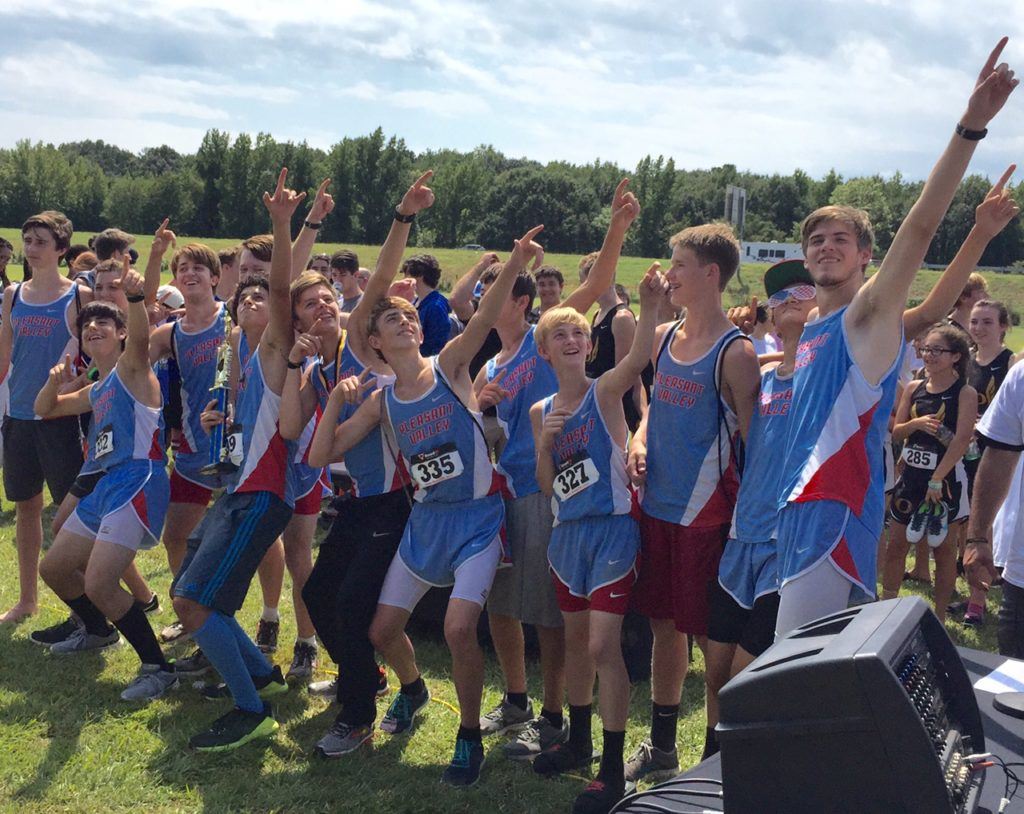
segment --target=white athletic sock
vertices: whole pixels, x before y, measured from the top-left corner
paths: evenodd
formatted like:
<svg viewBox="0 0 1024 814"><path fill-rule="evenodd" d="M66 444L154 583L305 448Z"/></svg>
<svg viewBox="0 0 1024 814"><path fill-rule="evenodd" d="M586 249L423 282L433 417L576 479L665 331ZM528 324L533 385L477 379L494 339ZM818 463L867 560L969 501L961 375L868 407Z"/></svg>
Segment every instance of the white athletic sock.
<svg viewBox="0 0 1024 814"><path fill-rule="evenodd" d="M279 612L277 608L272 608L264 606L261 617L262 620L270 622L279 622L280 620Z"/></svg>
<svg viewBox="0 0 1024 814"><path fill-rule="evenodd" d="M297 637L296 641L297 645L298 643L310 645L315 648L317 645L316 635L306 638L301 637Z"/></svg>

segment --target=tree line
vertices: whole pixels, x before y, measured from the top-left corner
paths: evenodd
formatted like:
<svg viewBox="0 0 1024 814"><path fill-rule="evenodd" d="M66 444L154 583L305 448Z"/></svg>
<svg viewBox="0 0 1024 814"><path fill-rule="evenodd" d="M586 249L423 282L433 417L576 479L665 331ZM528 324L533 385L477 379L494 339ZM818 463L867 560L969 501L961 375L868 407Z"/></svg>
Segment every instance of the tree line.
<svg viewBox="0 0 1024 814"><path fill-rule="evenodd" d="M817 180L799 169L788 175L742 172L730 164L708 169L679 169L672 158L647 156L633 169L599 160L583 165L508 157L489 145L466 152L443 150L414 153L401 138L378 129L368 135L342 139L326 151L303 143L279 142L267 133L235 135L211 128L195 154L182 154L165 145L134 153L99 140L54 145L21 141L12 149L0 149L0 224L17 227L32 213L52 207L66 212L79 231L96 231L112 225L136 233L149 232L166 216L179 233L215 237L243 237L269 230L259 191L272 188L279 166L288 166L290 184L312 192L323 177L330 177L337 207L322 229L323 241L366 244L383 243L391 221L391 208L417 174L432 167L437 203L417 221L412 241L419 246L455 247L468 243L505 247L530 224L544 222L547 248L554 252L584 253L598 248L609 218L608 202L618 180L628 174L644 209L626 244L627 255L665 256L667 236L684 227L722 218L726 185L735 184L748 190L745 241L797 240L800 220L814 208L830 203L850 204L868 210L877 233L876 255L884 253L924 183L897 175L845 178L834 170ZM944 264L951 259L973 224L973 211L990 185L985 178L974 174L963 181L925 260ZM989 244L981 264L1008 267L1024 258L1024 230L1019 219Z"/></svg>

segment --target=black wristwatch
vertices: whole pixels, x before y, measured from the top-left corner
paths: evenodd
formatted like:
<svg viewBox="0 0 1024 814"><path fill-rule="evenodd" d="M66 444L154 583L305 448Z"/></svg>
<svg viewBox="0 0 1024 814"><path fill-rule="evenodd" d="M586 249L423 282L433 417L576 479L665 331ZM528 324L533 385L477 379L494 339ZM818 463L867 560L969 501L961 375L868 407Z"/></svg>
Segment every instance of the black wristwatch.
<svg viewBox="0 0 1024 814"><path fill-rule="evenodd" d="M394 213L394 217L396 221L407 224L412 223L415 219L415 214L405 215L401 214L396 206Z"/></svg>
<svg viewBox="0 0 1024 814"><path fill-rule="evenodd" d="M977 130L971 130L958 123L955 131L958 136L970 141L978 141L984 138L987 134L987 129Z"/></svg>
<svg viewBox="0 0 1024 814"><path fill-rule="evenodd" d="M322 226L322 222L317 222L315 223L308 220L305 220L303 225L307 228L314 231L318 231Z"/></svg>
<svg viewBox="0 0 1024 814"><path fill-rule="evenodd" d="M289 360L287 362L287 368L293 370L300 369L303 364L302 362L294 363Z"/></svg>

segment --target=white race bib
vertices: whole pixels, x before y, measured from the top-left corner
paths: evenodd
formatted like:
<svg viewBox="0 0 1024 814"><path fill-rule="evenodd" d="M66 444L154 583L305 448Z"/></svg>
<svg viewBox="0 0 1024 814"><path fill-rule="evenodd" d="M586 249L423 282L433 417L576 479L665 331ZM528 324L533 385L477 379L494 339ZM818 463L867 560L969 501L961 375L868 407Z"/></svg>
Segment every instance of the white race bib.
<svg viewBox="0 0 1024 814"><path fill-rule="evenodd" d="M419 488L428 488L458 476L464 471L463 463L454 443L450 442L442 445L434 450L413 455L410 460L412 477Z"/></svg>
<svg viewBox="0 0 1024 814"><path fill-rule="evenodd" d="M107 425L97 433L94 449L94 457L98 459L111 453L114 451L114 435L112 425Z"/></svg>
<svg viewBox="0 0 1024 814"><path fill-rule="evenodd" d="M911 447L904 447L901 457L905 464L912 467L922 469L933 470L937 467L939 459L938 453Z"/></svg>
<svg viewBox="0 0 1024 814"><path fill-rule="evenodd" d="M243 446L242 427L238 424L232 424L229 428L225 441L228 460L233 464L240 467L242 463L243 455Z"/></svg>
<svg viewBox="0 0 1024 814"><path fill-rule="evenodd" d="M553 483L555 493L561 501L565 501L590 487L599 480L599 474L595 464L584 452L580 452L560 464Z"/></svg>

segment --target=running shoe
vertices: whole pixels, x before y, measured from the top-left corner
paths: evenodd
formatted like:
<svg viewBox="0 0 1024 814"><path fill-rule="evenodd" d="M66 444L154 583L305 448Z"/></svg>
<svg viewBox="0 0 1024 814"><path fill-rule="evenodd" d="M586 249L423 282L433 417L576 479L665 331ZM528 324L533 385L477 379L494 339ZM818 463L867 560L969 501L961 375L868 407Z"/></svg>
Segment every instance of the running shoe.
<svg viewBox="0 0 1024 814"><path fill-rule="evenodd" d="M927 541L930 548L936 548L944 542L948 533L948 512L944 503L940 502L934 505L927 523Z"/></svg>
<svg viewBox="0 0 1024 814"><path fill-rule="evenodd" d="M316 752L319 756L326 758L336 758L354 751L373 737L373 729L372 725L355 726L341 721L337 719L322 739L317 743Z"/></svg>
<svg viewBox="0 0 1024 814"><path fill-rule="evenodd" d="M608 814L625 795L625 787L598 778L590 782L580 794L575 798L572 808L572 814Z"/></svg>
<svg viewBox="0 0 1024 814"><path fill-rule="evenodd" d="M75 614L71 614L66 620L46 628L31 632L28 637L30 641L41 646L50 647L55 644L66 640L82 626Z"/></svg>
<svg viewBox="0 0 1024 814"><path fill-rule="evenodd" d="M121 699L125 701L150 701L158 698L178 686L179 680L174 670L165 670L159 665L147 665L143 664L136 677L121 694Z"/></svg>
<svg viewBox="0 0 1024 814"><path fill-rule="evenodd" d="M159 612L160 606L159 596L155 593L153 593L151 599L145 603L137 601L135 604L139 606L145 614L151 614Z"/></svg>
<svg viewBox="0 0 1024 814"><path fill-rule="evenodd" d="M219 752L228 751L239 747L255 739L273 735L279 729L279 725L272 716L269 705L265 703L261 712L250 712L236 707L213 723L209 730L194 736L189 740L189 746L197 751Z"/></svg>
<svg viewBox="0 0 1024 814"><path fill-rule="evenodd" d="M212 665L201 649L197 648L188 656L175 662L175 667L176 673L180 676L193 677L201 676L212 670Z"/></svg>
<svg viewBox="0 0 1024 814"><path fill-rule="evenodd" d="M120 643L120 636L116 628L111 627L109 633L101 635L96 635L88 633L85 628L81 627L76 629L69 637L62 641L54 643L50 648L51 653L57 655L67 655L90 651L107 649L116 646Z"/></svg>
<svg viewBox="0 0 1024 814"><path fill-rule="evenodd" d="M962 622L966 626L978 628L984 626L985 614L985 605L977 603L969 603Z"/></svg>
<svg viewBox="0 0 1024 814"><path fill-rule="evenodd" d="M260 619L258 625L255 641L258 648L267 655L276 652L278 645L278 637L280 626L279 621L271 621Z"/></svg>
<svg viewBox="0 0 1024 814"><path fill-rule="evenodd" d="M637 748L627 761L625 765L625 782L634 784L642 780L650 782L659 782L679 774L678 750L667 751L654 747L650 740L646 739Z"/></svg>
<svg viewBox="0 0 1024 814"><path fill-rule="evenodd" d="M175 622L163 628L160 633L159 637L162 642L167 643L175 641L184 637L188 637L189 635L180 621Z"/></svg>
<svg viewBox="0 0 1024 814"><path fill-rule="evenodd" d="M253 682L260 697L265 700L272 697L288 692L289 687L278 665L274 665L271 673L265 676L253 677ZM214 685L210 685L202 688L199 694L206 700L217 700L231 696L230 690L225 682Z"/></svg>
<svg viewBox="0 0 1024 814"><path fill-rule="evenodd" d="M380 724L380 729L393 735L400 734L410 730L414 724L416 716L427 704L430 698L429 689L425 688L423 692L414 696L399 691L393 699L385 715Z"/></svg>
<svg viewBox="0 0 1024 814"><path fill-rule="evenodd" d="M442 776L441 782L454 787L465 788L472 786L479 780L482 765L484 761L484 751L482 743L459 738L455 742L454 755L449 765L445 770Z"/></svg>
<svg viewBox="0 0 1024 814"><path fill-rule="evenodd" d="M533 709L531 705L523 709L508 701L507 697L503 697L500 703L493 709L480 718L480 727L482 736L498 735L511 730L520 730L527 726L533 718Z"/></svg>
<svg viewBox="0 0 1024 814"><path fill-rule="evenodd" d="M908 543L914 544L920 541L924 538L927 525L931 510L930 505L926 502L922 502L918 507L912 516L907 526L906 537Z"/></svg>
<svg viewBox="0 0 1024 814"><path fill-rule="evenodd" d="M293 658L286 675L288 683L299 683L312 677L317 665L317 645L301 642L296 642L293 651Z"/></svg>
<svg viewBox="0 0 1024 814"><path fill-rule="evenodd" d="M514 740L504 745L503 750L506 757L513 760L528 760L534 758L543 751L557 744L563 744L567 742L569 733L568 722L564 720L561 728L555 727L545 716L539 716L531 721L518 735Z"/></svg>
<svg viewBox="0 0 1024 814"><path fill-rule="evenodd" d="M588 754L577 753L567 741L566 743L558 743L538 754L533 762L533 768L534 772L543 776L552 776L585 768L600 757L599 753L593 750Z"/></svg>
<svg viewBox="0 0 1024 814"><path fill-rule="evenodd" d="M307 690L310 695L329 697L336 700L338 680L336 676L335 678L311 682L307 686Z"/></svg>

